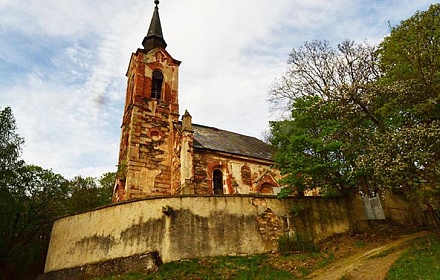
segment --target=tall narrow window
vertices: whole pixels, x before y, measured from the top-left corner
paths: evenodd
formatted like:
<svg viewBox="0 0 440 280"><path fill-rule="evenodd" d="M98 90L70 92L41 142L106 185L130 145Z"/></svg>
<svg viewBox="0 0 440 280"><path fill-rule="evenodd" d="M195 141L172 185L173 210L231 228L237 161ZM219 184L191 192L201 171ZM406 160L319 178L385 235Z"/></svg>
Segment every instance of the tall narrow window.
<svg viewBox="0 0 440 280"><path fill-rule="evenodd" d="M214 194L223 194L223 175L221 170L216 169L213 173L213 188Z"/></svg>
<svg viewBox="0 0 440 280"><path fill-rule="evenodd" d="M244 185L248 185L248 186L252 185L251 171L250 167L245 165L246 166L242 166L241 170L241 174L242 182Z"/></svg>
<svg viewBox="0 0 440 280"><path fill-rule="evenodd" d="M154 70L152 76L152 84L151 97L155 99L161 99L161 94L163 79L163 75L160 71Z"/></svg>

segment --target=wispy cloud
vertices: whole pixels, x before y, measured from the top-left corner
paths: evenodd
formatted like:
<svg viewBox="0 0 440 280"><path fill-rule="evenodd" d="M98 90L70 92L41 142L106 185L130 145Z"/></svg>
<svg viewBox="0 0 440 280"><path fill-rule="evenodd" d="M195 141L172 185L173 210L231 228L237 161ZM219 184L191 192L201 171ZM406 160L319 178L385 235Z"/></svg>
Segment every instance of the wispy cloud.
<svg viewBox="0 0 440 280"><path fill-rule="evenodd" d="M74 1L47 0L43 1L27 0L18 1L0 0L0 107L12 106L21 135L25 138L24 158L28 162L50 168L70 178L78 174L98 176L104 172L114 170L117 162L120 128L126 83L125 74L131 54L138 48L148 28L154 4L144 0ZM347 38L375 43L388 33L388 20L394 25L413 14L416 10L428 8L429 1L394 0L390 1L308 0L281 0L277 1L189 0L170 1L162 0L159 7L164 34L170 54L181 61L179 87L181 111L188 108L196 123L214 126L259 137L271 118L266 100L268 90L274 79L282 75L286 66L287 53L307 40L327 39L335 44Z"/></svg>

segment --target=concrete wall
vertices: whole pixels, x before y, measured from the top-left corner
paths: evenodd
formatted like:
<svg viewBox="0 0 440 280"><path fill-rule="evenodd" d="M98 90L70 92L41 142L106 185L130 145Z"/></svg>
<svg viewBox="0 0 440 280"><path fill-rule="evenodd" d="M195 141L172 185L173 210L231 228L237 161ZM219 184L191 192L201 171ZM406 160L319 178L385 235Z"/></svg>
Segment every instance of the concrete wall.
<svg viewBox="0 0 440 280"><path fill-rule="evenodd" d="M158 197L117 204L92 211L58 219L54 224L46 262L45 272L60 270L150 252L158 252L163 262L167 262L181 259L230 254L250 254L267 252L278 249L276 239L282 234L299 228L291 214L293 209L301 218L301 226L317 241L337 233L348 232L349 226L345 200L313 198L279 200L274 197L260 196L181 196L179 197Z"/></svg>
<svg viewBox="0 0 440 280"><path fill-rule="evenodd" d="M425 226L430 224L429 217L425 210L426 210L426 205L421 204L421 202L411 201L406 198L403 194L394 194L389 190L383 190L380 194L380 198L386 219L396 223L401 224L415 226Z"/></svg>

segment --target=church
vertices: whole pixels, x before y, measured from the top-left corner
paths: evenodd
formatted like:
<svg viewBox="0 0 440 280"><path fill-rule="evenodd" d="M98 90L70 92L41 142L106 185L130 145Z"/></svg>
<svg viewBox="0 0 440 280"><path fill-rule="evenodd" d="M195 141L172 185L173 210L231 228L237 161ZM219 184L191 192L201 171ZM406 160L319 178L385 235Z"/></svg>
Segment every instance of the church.
<svg viewBox="0 0 440 280"><path fill-rule="evenodd" d="M147 34L142 42L143 47L132 54L127 72L127 84L126 97L121 129L121 135L117 175L113 197L114 202L122 201L154 196L190 194L201 195L258 194L277 194L280 190L280 172L273 167L273 151L269 145L256 138L212 127L192 123L192 117L186 109L183 115L179 120L179 96L178 85L180 61L175 59L167 52L158 11L159 0L154 0L156 4Z"/></svg>
<svg viewBox="0 0 440 280"><path fill-rule="evenodd" d="M192 123L192 116L186 110L180 117L178 83L180 61L173 58L166 50L167 45L163 37L158 8L159 1L155 0L155 6L148 32L142 43L143 47L132 54L127 73L127 89L122 124L118 168L113 196L114 204L81 213L61 217L55 220L51 234L43 279L89 279L139 270L156 271L161 264L181 260L216 256L261 254L278 251L281 238L302 238L315 242L326 240L335 234L342 234L368 225L363 206L365 202L359 196L331 198L289 196L281 201L275 196L280 190L280 173L273 165L273 150L260 139L212 127ZM400 210L397 215L390 212L385 217L409 222ZM387 199L388 209L403 208L397 200Z"/></svg>

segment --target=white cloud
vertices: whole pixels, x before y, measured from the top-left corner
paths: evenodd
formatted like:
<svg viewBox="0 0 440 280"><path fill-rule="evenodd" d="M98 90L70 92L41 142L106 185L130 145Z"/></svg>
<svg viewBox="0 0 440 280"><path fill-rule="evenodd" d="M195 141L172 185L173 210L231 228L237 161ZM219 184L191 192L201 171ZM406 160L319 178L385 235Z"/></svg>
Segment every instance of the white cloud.
<svg viewBox="0 0 440 280"><path fill-rule="evenodd" d="M153 1L136 0L130 1L118 0L100 1L24 0L20 1L0 0L0 70L1 89L0 107L11 105L16 116L20 134L26 139L24 157L27 162L51 168L67 177L72 177L78 174L98 176L105 172L114 170L117 163L120 128L126 83L125 76L131 53L140 47L149 25L154 6ZM276 77L281 76L285 69L288 51L307 40L328 39L334 44L348 38L378 43L388 32L388 20L394 25L413 14L418 9L427 9L429 1L297 0L260 1L246 0L186 0L172 1L162 0L159 6L164 35L168 45L167 49L174 58L181 60L179 92L181 113L187 107L196 123L213 126L260 137L270 118L266 100L268 89Z"/></svg>

